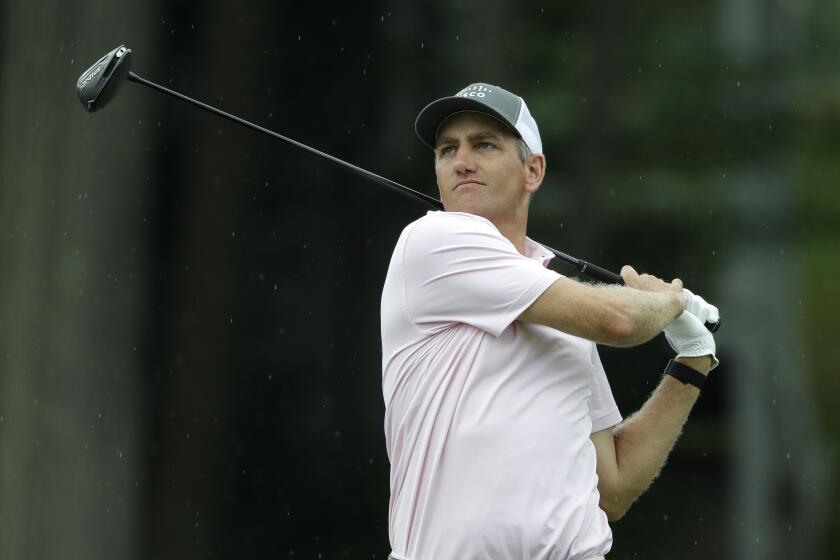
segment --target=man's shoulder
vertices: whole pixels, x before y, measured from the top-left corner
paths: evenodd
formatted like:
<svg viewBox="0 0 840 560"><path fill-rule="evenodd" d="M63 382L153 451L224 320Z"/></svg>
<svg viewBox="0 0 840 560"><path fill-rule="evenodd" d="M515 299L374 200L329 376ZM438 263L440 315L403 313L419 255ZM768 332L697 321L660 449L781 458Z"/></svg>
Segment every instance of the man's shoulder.
<svg viewBox="0 0 840 560"><path fill-rule="evenodd" d="M429 211L427 214L409 224L404 230L404 235L411 236L414 240L422 239L431 241L440 236L449 236L461 233L480 232L502 237L495 225L486 218L468 213L439 211Z"/></svg>
<svg viewBox="0 0 840 560"><path fill-rule="evenodd" d="M451 212L430 212L424 216L414 221L405 228L395 248L394 255L402 264L431 270L439 266L444 266L467 256L481 254L487 255L516 254L516 248L499 231L494 224L485 218L471 214Z"/></svg>

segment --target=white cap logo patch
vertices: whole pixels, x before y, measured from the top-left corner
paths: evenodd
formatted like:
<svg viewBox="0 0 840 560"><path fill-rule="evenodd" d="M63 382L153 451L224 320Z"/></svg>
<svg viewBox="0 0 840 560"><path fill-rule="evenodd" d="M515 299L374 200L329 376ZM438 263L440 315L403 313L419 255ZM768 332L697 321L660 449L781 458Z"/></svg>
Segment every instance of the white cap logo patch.
<svg viewBox="0 0 840 560"><path fill-rule="evenodd" d="M461 97L486 97L487 94L492 93L492 90L484 85L480 84L470 86L466 87L456 94L456 96Z"/></svg>

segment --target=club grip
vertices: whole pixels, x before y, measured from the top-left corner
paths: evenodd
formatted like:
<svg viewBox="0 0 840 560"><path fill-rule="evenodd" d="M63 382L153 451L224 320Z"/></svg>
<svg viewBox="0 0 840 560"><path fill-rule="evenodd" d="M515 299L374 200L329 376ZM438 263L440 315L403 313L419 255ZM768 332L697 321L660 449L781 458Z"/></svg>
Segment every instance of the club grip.
<svg viewBox="0 0 840 560"><path fill-rule="evenodd" d="M578 260L578 274L609 284L615 284L624 285L624 280L620 275L598 266L583 260Z"/></svg>

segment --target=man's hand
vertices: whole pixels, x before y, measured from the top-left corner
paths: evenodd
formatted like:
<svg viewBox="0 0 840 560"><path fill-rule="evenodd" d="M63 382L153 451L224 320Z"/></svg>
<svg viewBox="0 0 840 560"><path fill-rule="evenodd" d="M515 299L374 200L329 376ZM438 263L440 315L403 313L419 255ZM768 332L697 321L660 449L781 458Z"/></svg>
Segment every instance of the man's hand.
<svg viewBox="0 0 840 560"><path fill-rule="evenodd" d="M710 370L715 368L719 363L715 355L716 347L714 338L701 320L691 313L684 312L665 327L664 333L671 347L678 353L677 358L709 356L711 360Z"/></svg>
<svg viewBox="0 0 840 560"><path fill-rule="evenodd" d="M678 293L683 290L683 284L681 280L677 278L668 283L650 274L645 274L639 275L633 267L626 265L621 268L621 275L624 280L626 286L649 292L669 292Z"/></svg>
<svg viewBox="0 0 840 560"><path fill-rule="evenodd" d="M649 292L682 292L683 297L684 309L700 319L701 323L717 323L720 319L719 311L717 307L709 303L702 297L684 288L681 280L677 278L668 283L650 274L639 275L633 267L626 265L620 270L626 286Z"/></svg>
<svg viewBox="0 0 840 560"><path fill-rule="evenodd" d="M709 322L714 323L718 322L720 318L719 311L717 307L707 302L700 296L687 289L683 289L685 300L685 310L697 317L701 322L705 323Z"/></svg>

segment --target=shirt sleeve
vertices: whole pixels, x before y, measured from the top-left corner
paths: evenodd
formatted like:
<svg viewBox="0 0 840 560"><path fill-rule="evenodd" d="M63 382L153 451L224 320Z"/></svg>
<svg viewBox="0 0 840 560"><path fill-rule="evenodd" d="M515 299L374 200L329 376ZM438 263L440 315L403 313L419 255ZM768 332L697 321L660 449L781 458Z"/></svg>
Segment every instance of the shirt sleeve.
<svg viewBox="0 0 840 560"><path fill-rule="evenodd" d="M622 417L614 399L607 377L599 356L596 345L592 342L592 370L591 391L589 412L592 425L592 434L616 425L622 421Z"/></svg>
<svg viewBox="0 0 840 560"><path fill-rule="evenodd" d="M512 243L501 234L492 223L482 218L468 214L443 212L430 214L416 222L406 241L403 256L403 268L405 280L405 304L409 316L419 327L434 330L456 323L468 324L497 336L503 331L549 287L560 275L518 252Z"/></svg>

